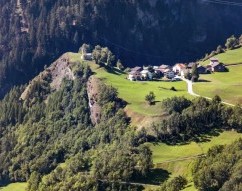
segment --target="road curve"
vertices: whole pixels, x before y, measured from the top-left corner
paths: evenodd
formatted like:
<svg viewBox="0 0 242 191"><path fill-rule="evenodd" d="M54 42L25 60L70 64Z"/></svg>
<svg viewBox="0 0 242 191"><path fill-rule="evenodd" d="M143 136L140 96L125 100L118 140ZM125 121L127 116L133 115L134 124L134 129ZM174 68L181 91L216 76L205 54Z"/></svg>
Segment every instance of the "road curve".
<svg viewBox="0 0 242 191"><path fill-rule="evenodd" d="M180 77L179 78L187 83L187 90L190 95L198 97L203 97L207 99L212 100L212 98L207 97L199 95L199 94L194 93L193 88L193 82L190 80ZM225 104L226 105L234 107L236 105L226 102L222 101L221 103Z"/></svg>

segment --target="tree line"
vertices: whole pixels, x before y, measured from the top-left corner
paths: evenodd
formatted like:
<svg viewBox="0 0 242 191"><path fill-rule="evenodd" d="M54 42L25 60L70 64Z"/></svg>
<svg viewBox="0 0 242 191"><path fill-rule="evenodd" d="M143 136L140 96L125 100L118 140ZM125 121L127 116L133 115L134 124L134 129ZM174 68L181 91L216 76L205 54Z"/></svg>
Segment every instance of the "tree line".
<svg viewBox="0 0 242 191"><path fill-rule="evenodd" d="M167 111L167 117L157 124L153 124L151 127L155 138L159 140L174 144L175 143L182 142L190 140L198 140L200 135L203 134L218 130L229 130L234 129L241 133L242 129L242 108L238 105L235 107L230 107L225 105L221 103L221 99L219 96L215 96L211 101L201 97L197 98L192 101L183 97L175 97L164 100L162 104L163 108Z"/></svg>

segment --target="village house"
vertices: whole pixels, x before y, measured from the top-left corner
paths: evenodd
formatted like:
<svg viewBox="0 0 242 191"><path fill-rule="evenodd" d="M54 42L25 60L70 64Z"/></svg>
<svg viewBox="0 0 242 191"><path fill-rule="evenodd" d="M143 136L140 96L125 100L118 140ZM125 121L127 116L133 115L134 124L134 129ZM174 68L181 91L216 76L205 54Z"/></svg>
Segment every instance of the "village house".
<svg viewBox="0 0 242 191"><path fill-rule="evenodd" d="M143 69L143 68L138 66L133 68L130 70L133 71L141 72Z"/></svg>
<svg viewBox="0 0 242 191"><path fill-rule="evenodd" d="M218 64L219 62L220 61L216 58L212 57L211 59L210 57L210 64L208 64L212 66L214 64Z"/></svg>
<svg viewBox="0 0 242 191"><path fill-rule="evenodd" d="M140 80L141 78L141 73L138 71L131 71L130 73L129 71L128 79L131 81Z"/></svg>
<svg viewBox="0 0 242 191"><path fill-rule="evenodd" d="M93 60L92 53L84 53L81 55L81 59L84 60L89 60L89 61Z"/></svg>
<svg viewBox="0 0 242 191"><path fill-rule="evenodd" d="M192 67L196 64L198 64L194 62L190 62L187 66L188 69L192 69Z"/></svg>
<svg viewBox="0 0 242 191"><path fill-rule="evenodd" d="M197 68L198 73L201 74L206 74L207 72L207 68L201 65L198 65Z"/></svg>
<svg viewBox="0 0 242 191"><path fill-rule="evenodd" d="M188 64L187 67L188 71L184 70L186 71L182 72L184 76L184 73L189 72L191 73L192 71L193 66L196 65L197 65L197 69L199 74L206 74L207 72L207 68L203 66L198 64L199 63L192 62Z"/></svg>
<svg viewBox="0 0 242 191"><path fill-rule="evenodd" d="M169 79L171 79L175 77L175 72L173 70L169 70L165 72L164 76Z"/></svg>
<svg viewBox="0 0 242 191"><path fill-rule="evenodd" d="M137 67L139 66L132 68L130 72L129 73L128 79L132 81L139 80L141 79L142 75L141 76L142 67Z"/></svg>
<svg viewBox="0 0 242 191"><path fill-rule="evenodd" d="M153 75L149 70L145 69L141 71L141 75L142 79L147 79L152 80L153 79Z"/></svg>
<svg viewBox="0 0 242 191"><path fill-rule="evenodd" d="M172 69L176 74L181 74L181 71L186 69L186 65L181 63L179 63L175 65Z"/></svg>
<svg viewBox="0 0 242 191"><path fill-rule="evenodd" d="M215 63L211 65L211 68L212 72L225 72L226 70L226 66L225 68L224 64L220 63Z"/></svg>
<svg viewBox="0 0 242 191"><path fill-rule="evenodd" d="M212 72L225 72L226 70L226 68L224 64L220 63L218 59L216 58L211 58L210 61L210 63L207 67L208 70Z"/></svg>

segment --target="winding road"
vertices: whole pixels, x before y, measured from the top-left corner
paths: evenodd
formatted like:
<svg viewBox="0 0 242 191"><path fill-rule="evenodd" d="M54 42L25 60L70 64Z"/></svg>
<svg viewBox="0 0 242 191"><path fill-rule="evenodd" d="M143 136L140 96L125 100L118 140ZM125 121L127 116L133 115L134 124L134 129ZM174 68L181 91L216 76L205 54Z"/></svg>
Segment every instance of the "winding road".
<svg viewBox="0 0 242 191"><path fill-rule="evenodd" d="M193 88L193 82L187 79L180 77L179 78L187 83L187 90L190 95L198 97L203 97L207 99L212 100L212 98L199 95L199 94L194 93ZM226 102L222 101L221 103L225 104L226 105L234 107L236 105Z"/></svg>

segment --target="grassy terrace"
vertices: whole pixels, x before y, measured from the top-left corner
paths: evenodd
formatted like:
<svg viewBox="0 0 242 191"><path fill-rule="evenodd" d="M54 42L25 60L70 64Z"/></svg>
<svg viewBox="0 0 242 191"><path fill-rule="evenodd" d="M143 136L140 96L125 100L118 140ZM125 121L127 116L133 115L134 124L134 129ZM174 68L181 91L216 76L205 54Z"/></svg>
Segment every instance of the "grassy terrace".
<svg viewBox="0 0 242 191"><path fill-rule="evenodd" d="M201 138L205 139L205 141L201 142L192 142L188 144L182 145L168 145L163 143L157 144L153 144L149 143L150 147L153 152L153 162L156 163L160 163L186 157L202 154L207 152L212 146L217 145L222 145L229 144L236 140L237 139L242 138L242 134L238 133L234 131L226 131L216 136L212 135L207 135Z"/></svg>
<svg viewBox="0 0 242 191"><path fill-rule="evenodd" d="M212 146L230 144L237 139L242 138L242 134L232 131L226 131L221 133L216 136L212 135L207 135L203 137L204 141L199 143L193 142L183 145L169 145L162 143L157 144L153 144L149 143L151 149L153 153L153 162L155 163L155 167L161 169L167 173L163 172L163 175L169 176L170 178L181 175L185 176L188 179L189 183L184 191L196 191L192 181L192 174L191 170L193 165L193 163L196 159L192 157L190 159L189 156L193 156L202 154L207 152ZM187 159L179 160L186 157L188 157Z"/></svg>
<svg viewBox="0 0 242 191"><path fill-rule="evenodd" d="M99 68L97 65L92 62L87 62L95 73L97 77L103 80L107 83L117 88L119 93L119 97L123 99L128 102L126 110L130 111L146 116L153 116L162 115L161 101L166 98L174 96L189 96L187 93L187 88L185 82L168 82L162 81L142 82L140 81L132 82L124 78L128 75L117 70L112 71L108 71L103 68ZM149 107L145 101L145 96L151 91L155 92L157 104ZM80 54L69 53L69 54L73 61L80 61ZM173 85L178 91L171 91L170 89Z"/></svg>
<svg viewBox="0 0 242 191"><path fill-rule="evenodd" d="M224 53L214 56L220 60L220 62L221 62L225 64L235 64L242 63L242 48L240 48L233 50L229 50ZM206 65L209 64L209 60L205 60L207 61L201 62L202 65Z"/></svg>
<svg viewBox="0 0 242 191"><path fill-rule="evenodd" d="M205 80L207 82L199 82L194 84L193 87L194 92L198 94L203 96L212 97L215 95L219 95L223 100L224 101L234 104L242 104L242 82L241 78L242 74L242 65L237 65L233 66L229 66L229 72L221 73L217 73L205 75L201 75L200 78L201 79Z"/></svg>

